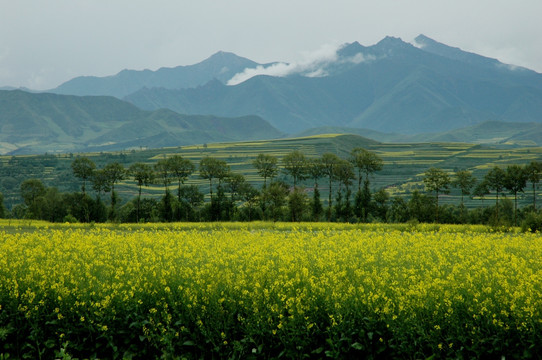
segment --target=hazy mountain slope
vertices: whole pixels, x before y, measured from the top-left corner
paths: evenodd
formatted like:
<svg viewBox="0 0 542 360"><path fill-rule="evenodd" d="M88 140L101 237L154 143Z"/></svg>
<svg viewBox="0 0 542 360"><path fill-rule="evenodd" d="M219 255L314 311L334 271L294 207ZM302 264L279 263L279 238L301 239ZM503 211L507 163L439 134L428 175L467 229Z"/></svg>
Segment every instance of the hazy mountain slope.
<svg viewBox="0 0 542 360"><path fill-rule="evenodd" d="M179 112L194 114L216 114L224 116L259 115L281 130L290 133L296 133L317 126L344 126L410 134L447 131L491 120L510 122L542 122L542 75L532 71L508 66L495 60L449 47L422 36L417 39L424 45L419 48L395 38L387 37L375 45L366 47L354 42L340 50L336 61L322 66L322 72L326 76L314 77L295 75L283 77L257 76L235 86L226 86L217 80L193 89L168 90L164 89L144 89L129 95L125 99L145 109L169 108Z"/></svg>
<svg viewBox="0 0 542 360"><path fill-rule="evenodd" d="M283 135L258 116L248 116L237 118L229 118L210 116L181 115L169 110L144 111L129 103L112 97L96 96L79 97L45 93L33 94L17 90L15 91L0 91L0 153L41 153L46 152L96 150L103 149L114 150L143 146L150 147L186 145L207 142L276 138Z"/></svg>
<svg viewBox="0 0 542 360"><path fill-rule="evenodd" d="M161 88L174 89L197 87L215 79L225 82L239 72L248 67L254 67L259 65L252 61L227 52L218 52L202 62L193 65L170 68L161 68L155 71L147 70L124 70L113 76L101 77L87 76L74 78L62 84L49 92L61 94L78 95L107 95L121 98L144 87L151 88L157 87Z"/></svg>

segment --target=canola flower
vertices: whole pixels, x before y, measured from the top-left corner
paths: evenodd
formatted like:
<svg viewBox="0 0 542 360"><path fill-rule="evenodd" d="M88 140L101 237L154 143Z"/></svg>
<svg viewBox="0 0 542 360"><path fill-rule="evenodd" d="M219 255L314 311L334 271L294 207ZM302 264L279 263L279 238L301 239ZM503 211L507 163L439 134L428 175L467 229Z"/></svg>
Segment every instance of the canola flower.
<svg viewBox="0 0 542 360"><path fill-rule="evenodd" d="M281 224L254 223L250 224L193 224L74 227L68 225L51 228L46 224L36 224L36 231L19 230L0 233L0 345L0 352L16 357L51 357L66 352L78 357L175 357L264 358L335 357L470 357L491 356L534 357L542 344L542 237L537 234L487 232L479 227L438 226L422 225L417 229L385 225Z"/></svg>

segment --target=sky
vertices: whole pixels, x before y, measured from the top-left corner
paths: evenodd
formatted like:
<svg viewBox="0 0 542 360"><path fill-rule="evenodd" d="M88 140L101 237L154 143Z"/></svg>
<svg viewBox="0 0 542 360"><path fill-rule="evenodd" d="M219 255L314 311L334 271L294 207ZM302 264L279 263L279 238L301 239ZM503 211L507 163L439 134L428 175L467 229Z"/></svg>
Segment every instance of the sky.
<svg viewBox="0 0 542 360"><path fill-rule="evenodd" d="M542 27L540 23L542 0L275 0L271 1L245 0L0 0L0 86L26 87L37 90L51 89L76 76L104 76L113 75L124 69L142 70L195 64L220 51L228 51L260 63L279 61L302 64L327 49L355 41L367 46L375 44L386 36L394 36L410 42L421 33L439 42L500 60L505 63L526 67L542 73Z"/></svg>

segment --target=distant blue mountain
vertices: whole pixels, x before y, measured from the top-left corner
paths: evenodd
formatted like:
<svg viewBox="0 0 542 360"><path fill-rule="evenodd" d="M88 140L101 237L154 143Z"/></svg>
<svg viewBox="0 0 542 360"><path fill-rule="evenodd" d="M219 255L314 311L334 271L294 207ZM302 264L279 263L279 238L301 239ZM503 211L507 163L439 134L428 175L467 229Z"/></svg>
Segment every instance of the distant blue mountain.
<svg viewBox="0 0 542 360"><path fill-rule="evenodd" d="M149 110L168 108L181 113L194 114L213 114L223 116L259 115L284 132L294 133L321 126L340 126L409 134L447 131L477 124L488 120L511 122L542 122L542 74L526 69L503 64L497 60L466 52L437 42L421 34L416 40L416 46L389 36L374 45L366 47L356 42L345 46L339 50L335 61L322 64L319 75L311 77L293 73L283 77L259 75L234 86L224 85L227 81L216 79L198 87L178 89L142 88L124 98L141 108Z"/></svg>
<svg viewBox="0 0 542 360"><path fill-rule="evenodd" d="M74 78L49 91L53 93L69 95L106 95L121 98L142 88L152 88L157 87L169 89L191 88L204 84L213 79L217 79L225 82L243 69L260 65L252 61L227 52L218 52L200 63L193 65L170 68L161 68L155 71L147 70L138 71L134 70L124 70L113 76L101 77L86 76Z"/></svg>

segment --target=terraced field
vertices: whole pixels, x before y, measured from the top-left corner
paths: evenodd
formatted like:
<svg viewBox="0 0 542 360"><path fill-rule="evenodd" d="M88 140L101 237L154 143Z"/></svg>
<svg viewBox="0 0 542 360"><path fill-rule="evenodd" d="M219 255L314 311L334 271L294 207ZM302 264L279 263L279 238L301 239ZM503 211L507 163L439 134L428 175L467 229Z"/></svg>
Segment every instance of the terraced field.
<svg viewBox="0 0 542 360"><path fill-rule="evenodd" d="M263 180L259 177L251 163L260 152L280 158L294 150L300 150L309 158L321 156L323 153L330 152L347 159L350 152L354 147L362 147L374 152L384 160L384 168L372 178L372 189L386 188L391 195L408 195L415 189L423 190L422 175L430 167L439 167L446 171L451 172L461 169L471 170L477 178L482 178L487 171L494 166L506 166L512 164L525 164L531 161L542 161L542 147L524 147L478 145L462 143L434 143L390 144L380 143L355 135L329 134L298 138L228 143L206 144L171 148L132 150L121 152L83 154L94 161L99 168L109 162L117 161L127 167L132 163L139 161L152 164L161 159L178 154L191 160L197 165L202 158L209 156L225 160L234 172L244 174L248 181L259 187ZM43 156L0 157L0 173L12 176L25 168L25 178L32 177L40 178L49 186L57 186L62 191L75 191L79 186L76 179L71 175L70 165L74 158L74 154L54 155L55 165L29 167L24 164L31 162L38 163ZM129 198L136 193L137 188L132 180L126 180L117 188L122 198ZM19 202L18 187L14 186L7 190L0 181L0 190L5 196L7 204ZM186 184L201 186L201 191L206 192L208 184L195 173ZM145 196L159 196L163 191L163 187L158 184L143 189ZM459 192L453 191L443 202L458 202ZM282 172L277 178L290 183L290 179ZM469 200L467 206L478 206L477 200ZM529 195L524 195L520 201L526 202L530 201ZM312 187L312 181L307 180L302 185ZM323 192L322 199L327 196Z"/></svg>

